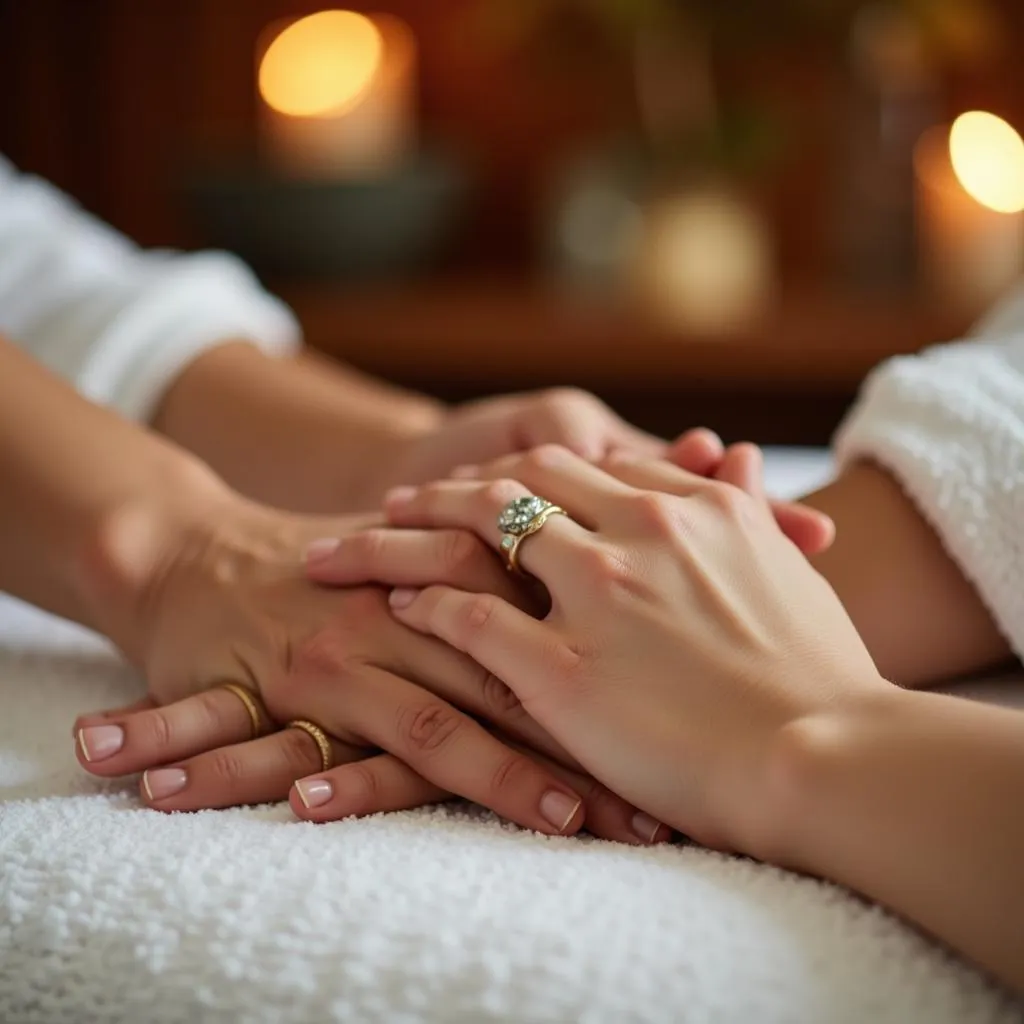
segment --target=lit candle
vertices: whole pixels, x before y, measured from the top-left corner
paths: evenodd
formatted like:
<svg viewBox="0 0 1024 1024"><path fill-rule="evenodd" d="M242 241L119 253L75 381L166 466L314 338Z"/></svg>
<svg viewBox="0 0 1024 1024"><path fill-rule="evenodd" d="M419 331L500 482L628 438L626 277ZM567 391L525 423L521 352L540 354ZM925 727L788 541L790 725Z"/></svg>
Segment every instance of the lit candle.
<svg viewBox="0 0 1024 1024"><path fill-rule="evenodd" d="M711 189L673 198L656 205L646 212L636 286L656 314L680 329L708 334L727 332L745 327L764 307L772 295L774 274L770 237L763 220L754 209L726 190Z"/></svg>
<svg viewBox="0 0 1024 1024"><path fill-rule="evenodd" d="M330 10L270 26L261 40L257 81L261 98L261 145L267 161L288 174L305 177L365 176L386 172L403 162L415 143L415 97L416 47L411 31L402 20L386 15L367 16L348 11Z"/></svg>
<svg viewBox="0 0 1024 1024"><path fill-rule="evenodd" d="M962 115L953 125L933 129L922 138L916 150L917 192L917 221L923 283L939 298L951 305L973 311L986 307L1013 283L1024 268L1024 141L1010 125L989 113L973 112Z"/></svg>

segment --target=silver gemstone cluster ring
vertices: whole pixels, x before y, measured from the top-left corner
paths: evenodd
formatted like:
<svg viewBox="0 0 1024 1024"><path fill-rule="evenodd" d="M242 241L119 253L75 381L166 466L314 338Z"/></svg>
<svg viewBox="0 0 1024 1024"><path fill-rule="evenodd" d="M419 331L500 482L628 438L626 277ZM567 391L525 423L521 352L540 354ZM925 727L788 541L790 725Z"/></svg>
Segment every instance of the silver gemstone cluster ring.
<svg viewBox="0 0 1024 1024"><path fill-rule="evenodd" d="M512 572L521 573L518 562L518 554L520 546L525 539L540 530L552 515L568 515L563 509L547 500L536 496L526 496L514 500L505 506L498 518L497 525L503 535L500 547L507 569Z"/></svg>

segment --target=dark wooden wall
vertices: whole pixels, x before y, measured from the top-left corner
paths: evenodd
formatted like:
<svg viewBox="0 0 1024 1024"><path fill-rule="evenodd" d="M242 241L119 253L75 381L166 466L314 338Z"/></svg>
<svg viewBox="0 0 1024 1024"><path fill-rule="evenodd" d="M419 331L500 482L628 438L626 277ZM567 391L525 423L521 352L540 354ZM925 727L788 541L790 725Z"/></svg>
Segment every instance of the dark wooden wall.
<svg viewBox="0 0 1024 1024"><path fill-rule="evenodd" d="M253 51L259 31L274 18L327 7L325 0L0 0L0 150L24 167L50 178L144 244L199 245L203 240L189 217L179 189L184 170L211 154L243 154L254 145ZM552 163L583 138L599 133L628 88L614 73L557 79L537 74L535 62L488 47L466 30L463 16L482 0L346 0L345 6L396 12L411 24L421 44L422 115L425 134L458 150L474 170L481 189L462 258L466 266L525 268L534 249L537 201ZM789 167L769 191L787 269L812 269L820 254L814 216L826 177L827 134L836 121L819 58L804 54L770 54L742 71L787 106L800 138ZM1022 0L998 0L1016 40L984 76L954 83L953 102L958 107L982 103L1024 122L1024 8Z"/></svg>

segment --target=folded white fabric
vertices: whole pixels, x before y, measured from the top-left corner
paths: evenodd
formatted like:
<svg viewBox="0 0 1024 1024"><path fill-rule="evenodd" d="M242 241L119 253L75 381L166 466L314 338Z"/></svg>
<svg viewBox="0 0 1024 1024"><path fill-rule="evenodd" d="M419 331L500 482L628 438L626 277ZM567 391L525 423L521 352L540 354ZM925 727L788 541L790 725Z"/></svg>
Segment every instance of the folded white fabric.
<svg viewBox="0 0 1024 1024"><path fill-rule="evenodd" d="M455 806L316 827L293 821L286 806L166 816L141 807L134 783L103 783L84 775L73 758L70 728L77 711L127 703L139 694L139 682L99 640L0 597L0 1019L8 1024L236 1022L552 1022L694 1022L955 1024L1024 1021L1022 1008L975 972L885 913L834 887L750 862L683 847L640 850L598 841L550 839L502 826L490 817Z"/></svg>
<svg viewBox="0 0 1024 1024"><path fill-rule="evenodd" d="M148 420L165 389L196 356L211 346L233 338L244 338L275 354L297 348L300 330L285 305L262 290L249 269L232 255L214 252L187 254L142 249L88 214L50 184L20 173L0 157L0 333L4 333L94 401L112 406L128 418Z"/></svg>

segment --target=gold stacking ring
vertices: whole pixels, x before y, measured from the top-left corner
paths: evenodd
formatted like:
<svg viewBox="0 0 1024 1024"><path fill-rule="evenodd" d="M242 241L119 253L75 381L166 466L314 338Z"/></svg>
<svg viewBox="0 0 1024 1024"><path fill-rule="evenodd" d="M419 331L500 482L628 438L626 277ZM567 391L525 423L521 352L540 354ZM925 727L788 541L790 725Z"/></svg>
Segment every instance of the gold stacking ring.
<svg viewBox="0 0 1024 1024"><path fill-rule="evenodd" d="M327 772L333 765L334 761L332 748L328 735L319 726L307 720L294 720L287 723L286 728L295 728L306 732L314 741L318 747L321 759L321 772Z"/></svg>
<svg viewBox="0 0 1024 1024"><path fill-rule="evenodd" d="M223 682L217 687L228 691L235 695L242 703L248 713L251 723L251 734L250 739L256 739L262 734L264 719L255 695L243 685L233 682Z"/></svg>
<svg viewBox="0 0 1024 1024"><path fill-rule="evenodd" d="M524 576L518 561L519 547L526 538L538 532L553 515L569 516L564 509L542 498L534 496L515 499L505 507L498 518L498 527L503 533L500 550L504 558L507 570Z"/></svg>

